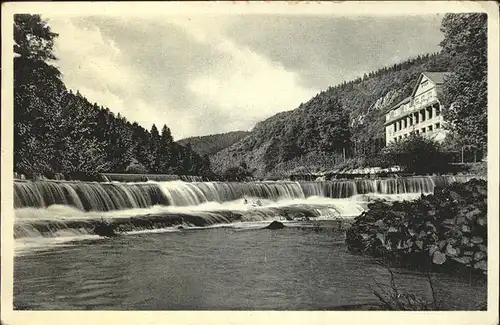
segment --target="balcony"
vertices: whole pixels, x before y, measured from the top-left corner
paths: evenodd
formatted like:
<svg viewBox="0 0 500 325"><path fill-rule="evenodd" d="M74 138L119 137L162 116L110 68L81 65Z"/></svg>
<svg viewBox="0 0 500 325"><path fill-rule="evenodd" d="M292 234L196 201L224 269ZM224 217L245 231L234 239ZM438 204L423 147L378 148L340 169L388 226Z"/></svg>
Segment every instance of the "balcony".
<svg viewBox="0 0 500 325"><path fill-rule="evenodd" d="M443 139L445 132L443 128L443 116L439 115L424 121L401 129L396 131L389 130L386 134L387 139L386 144L400 137L403 139L407 137L412 133L417 133L425 136L426 137L432 137L439 141Z"/></svg>
<svg viewBox="0 0 500 325"><path fill-rule="evenodd" d="M418 96L410 101L409 103L401 105L400 107L391 111L386 114L386 124L387 124L400 118L408 115L424 108L428 106L438 102L438 98L437 98L435 90L433 90Z"/></svg>

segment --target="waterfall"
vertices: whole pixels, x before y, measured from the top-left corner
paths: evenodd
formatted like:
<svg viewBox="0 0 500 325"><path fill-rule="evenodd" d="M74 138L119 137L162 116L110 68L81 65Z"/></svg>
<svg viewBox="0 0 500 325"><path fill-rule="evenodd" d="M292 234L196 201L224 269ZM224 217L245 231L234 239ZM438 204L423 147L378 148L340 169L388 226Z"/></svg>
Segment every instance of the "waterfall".
<svg viewBox="0 0 500 325"><path fill-rule="evenodd" d="M31 207L41 208L57 204L60 205L72 206L85 211L95 210L100 211L119 210L135 208L144 208L156 205L168 205L168 202L157 185L148 183L136 184L108 183L64 182L45 181L21 182L14 182L14 208Z"/></svg>
<svg viewBox="0 0 500 325"><path fill-rule="evenodd" d="M416 198L422 193L430 193L453 182L465 182L472 178L464 176L434 176L364 180L354 180L310 182L258 182L240 183L171 181L167 182L144 182L140 183L53 181L14 181L14 202L16 218L13 237L26 239L49 238L82 238L93 234L93 230L103 217L121 232L148 231L160 229L170 231L177 231L176 226L181 225L188 227L210 227L245 222L259 222L272 220L304 220L322 218L329 219L338 217L347 218L356 216L363 212L374 197L391 196L387 199ZM262 207L243 203L243 198L253 201L262 200Z"/></svg>
<svg viewBox="0 0 500 325"><path fill-rule="evenodd" d="M309 182L260 182L238 183L208 182L185 182L181 181L134 183L100 183L61 181L14 181L14 205L15 209L28 207L41 208L57 205L71 206L83 211L107 211L140 208L146 208L157 205L168 206L193 206L208 202L217 202L222 203L241 199L245 197L275 201L287 199L302 199L314 196L333 198L348 198L356 195L373 193L385 194L432 193L436 187L441 188L453 182L468 180L472 177L446 176L430 176L426 177L417 177L395 178L368 180L364 179L356 180Z"/></svg>

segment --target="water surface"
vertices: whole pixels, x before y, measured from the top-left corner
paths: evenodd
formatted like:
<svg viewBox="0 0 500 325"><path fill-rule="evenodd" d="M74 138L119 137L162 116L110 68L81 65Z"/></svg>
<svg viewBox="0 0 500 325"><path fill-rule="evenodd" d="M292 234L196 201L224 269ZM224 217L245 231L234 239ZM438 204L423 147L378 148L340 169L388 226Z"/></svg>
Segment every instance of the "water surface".
<svg viewBox="0 0 500 325"><path fill-rule="evenodd" d="M385 268L374 263L374 259L350 254L345 247L343 233L333 231L315 232L310 229L290 228L279 230L255 230L228 228L216 228L203 230L187 230L176 232L135 234L112 239L89 240L70 243L40 252L17 256L15 262L14 304L16 309L131 310L333 310L380 303L373 294L374 281L388 283L388 273ZM441 275L438 287L442 295L455 295L454 300L461 302L461 309L474 308L471 300L479 301L485 294L485 287L473 286ZM398 279L400 286L431 300L431 293L425 276L417 274L403 274Z"/></svg>

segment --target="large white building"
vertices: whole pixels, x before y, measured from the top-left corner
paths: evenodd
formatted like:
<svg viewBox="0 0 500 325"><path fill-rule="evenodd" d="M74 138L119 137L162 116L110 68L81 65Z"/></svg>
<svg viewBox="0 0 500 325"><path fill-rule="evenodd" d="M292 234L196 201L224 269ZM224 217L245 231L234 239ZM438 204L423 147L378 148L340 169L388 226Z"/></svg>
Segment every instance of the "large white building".
<svg viewBox="0 0 500 325"><path fill-rule="evenodd" d="M392 108L386 114L385 131L386 129L386 144L403 139L414 133L418 134L422 134L427 137L431 137L440 142L444 140L446 133L443 127L443 118L442 114L443 108L439 100L439 97L444 78L449 73L437 72L423 72L420 76L415 86L411 95L400 102Z"/></svg>

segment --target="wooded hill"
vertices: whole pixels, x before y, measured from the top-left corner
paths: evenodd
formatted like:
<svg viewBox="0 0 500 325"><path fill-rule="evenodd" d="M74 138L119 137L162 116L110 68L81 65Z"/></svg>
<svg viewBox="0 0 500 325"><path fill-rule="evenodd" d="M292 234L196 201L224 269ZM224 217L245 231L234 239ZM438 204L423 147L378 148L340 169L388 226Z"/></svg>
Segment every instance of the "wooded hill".
<svg viewBox="0 0 500 325"><path fill-rule="evenodd" d="M250 134L240 141L212 156L211 161L216 173L245 161L251 169L255 169L258 176L292 173L298 168L311 171L332 168L340 163L346 157L370 155L379 151L385 144L385 139L383 123L386 110L410 94L413 86L422 71L447 71L448 65L439 54L428 54L367 74L363 77L328 88L294 110L280 113L257 124Z"/></svg>
<svg viewBox="0 0 500 325"><path fill-rule="evenodd" d="M386 111L410 94L420 74L425 71L441 72L452 71L452 75L445 80L442 102L446 108L454 102L454 110L443 112L451 131L447 145L452 150L463 147L471 147L487 152L487 15L474 13L470 14L446 14L440 29L445 33L439 53L421 55L403 62L368 73L362 77L328 88L294 110L277 114L257 124L250 134L238 142L212 156L211 163L215 172L220 173L227 169L244 163L259 176L271 175L276 176L293 174L297 169L302 172L328 170L339 166L347 159L361 160L366 167L374 164L369 160L376 156L385 145L385 131L383 126Z"/></svg>
<svg viewBox="0 0 500 325"><path fill-rule="evenodd" d="M251 133L247 131L234 131L225 133L185 138L177 141L178 144L185 146L190 143L192 149L199 155L212 155L219 151L228 147L239 141Z"/></svg>

